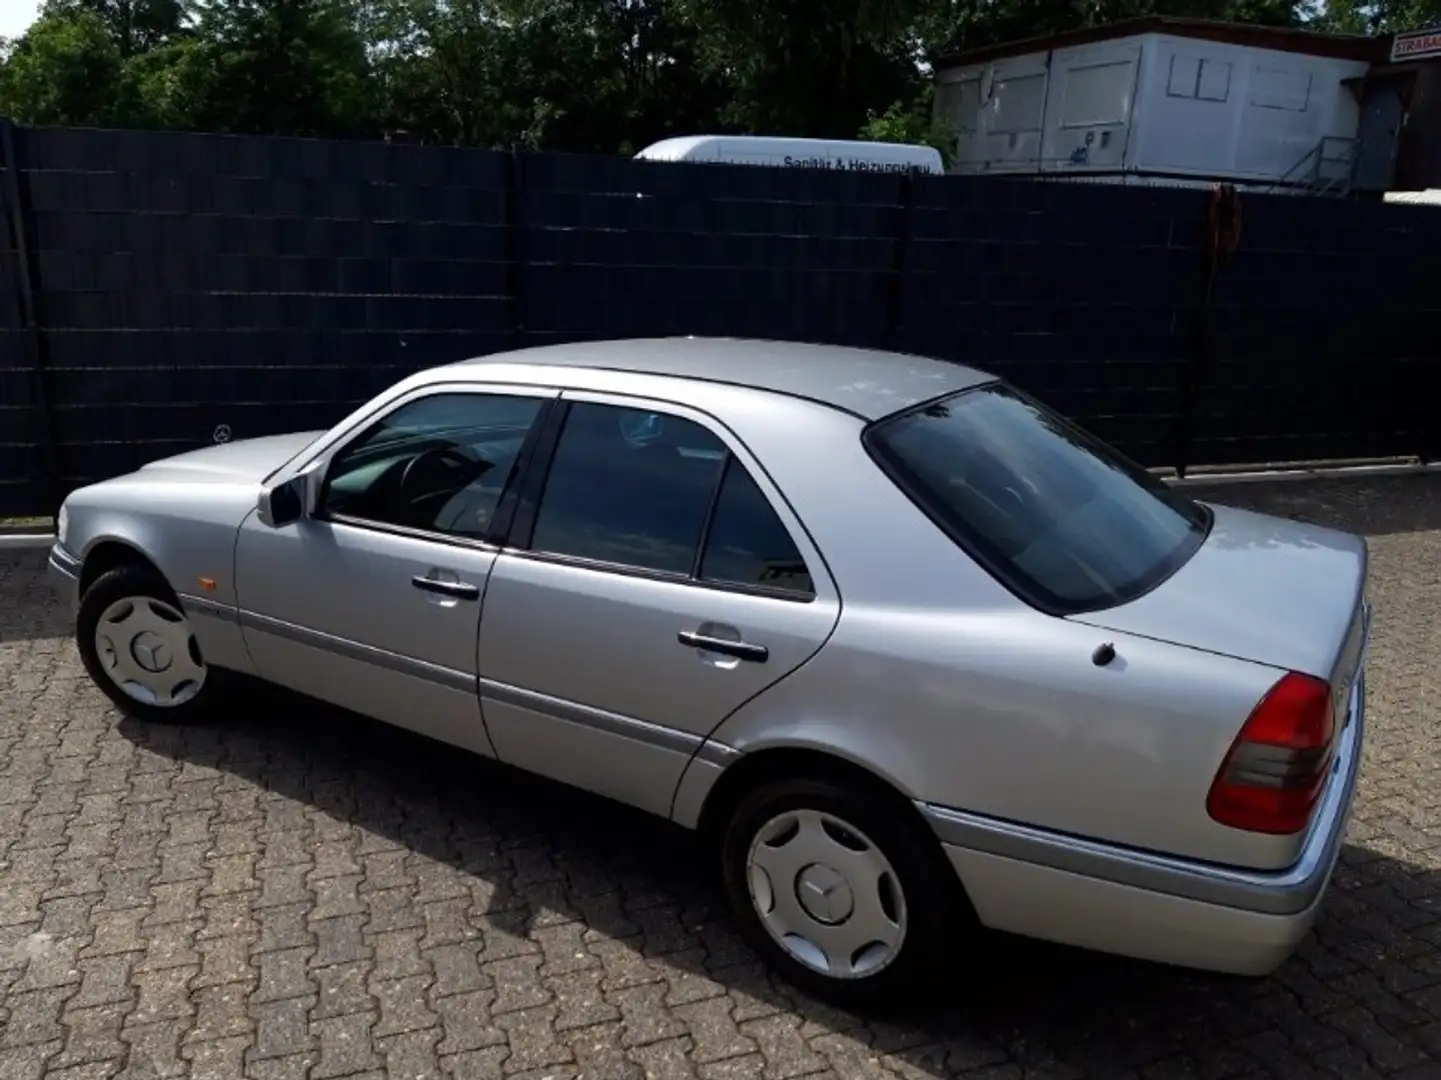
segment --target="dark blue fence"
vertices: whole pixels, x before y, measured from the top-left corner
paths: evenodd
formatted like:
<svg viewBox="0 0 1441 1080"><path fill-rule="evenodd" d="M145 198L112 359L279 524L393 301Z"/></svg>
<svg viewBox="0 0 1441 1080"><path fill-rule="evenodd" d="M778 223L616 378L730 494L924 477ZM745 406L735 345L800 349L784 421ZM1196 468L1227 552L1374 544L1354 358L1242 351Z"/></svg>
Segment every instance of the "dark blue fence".
<svg viewBox="0 0 1441 1080"><path fill-rule="evenodd" d="M1149 466L1426 454L1436 439L1428 380L1441 319L1441 209L1288 197L1243 196L1235 251L1217 255L1209 191L667 164L622 159L268 138L0 126L6 229L0 254L0 516L50 513L69 489L208 442L221 424L237 438L327 425L369 396L419 368L498 350L564 340L685 334L794 339L895 348L967 362L1009 377Z"/></svg>

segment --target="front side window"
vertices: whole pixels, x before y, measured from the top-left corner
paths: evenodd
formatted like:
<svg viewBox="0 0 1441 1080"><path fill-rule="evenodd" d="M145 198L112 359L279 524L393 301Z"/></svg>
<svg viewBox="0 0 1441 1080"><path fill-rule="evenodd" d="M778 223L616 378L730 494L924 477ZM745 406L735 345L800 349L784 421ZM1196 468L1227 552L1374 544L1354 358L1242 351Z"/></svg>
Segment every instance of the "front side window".
<svg viewBox="0 0 1441 1080"><path fill-rule="evenodd" d="M1031 399L1006 385L993 382L875 423L862 436L874 459L913 501L998 578L1034 605L1061 615L1098 610L1128 602L1156 587L1187 561L1203 541L1210 526L1210 512Z"/></svg>
<svg viewBox="0 0 1441 1080"><path fill-rule="evenodd" d="M728 450L714 434L692 421L661 413L593 403L575 403L569 410L537 511L531 545L532 550L689 577L692 571L714 493Z"/></svg>
<svg viewBox="0 0 1441 1080"><path fill-rule="evenodd" d="M511 479L522 447L545 402L541 398L483 393L435 394L408 402L370 426L331 461L320 503L321 514L472 539L485 539L503 491Z"/></svg>

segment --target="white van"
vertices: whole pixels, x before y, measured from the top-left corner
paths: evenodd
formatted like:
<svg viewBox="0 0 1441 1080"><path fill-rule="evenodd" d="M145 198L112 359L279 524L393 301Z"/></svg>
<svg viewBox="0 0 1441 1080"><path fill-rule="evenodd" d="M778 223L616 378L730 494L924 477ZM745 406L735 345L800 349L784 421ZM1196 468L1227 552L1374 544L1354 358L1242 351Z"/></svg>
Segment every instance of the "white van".
<svg viewBox="0 0 1441 1080"><path fill-rule="evenodd" d="M931 146L863 141L847 141L778 137L713 135L667 138L636 153L637 160L738 164L877 172L908 172L914 170L938 175L944 172L941 154Z"/></svg>

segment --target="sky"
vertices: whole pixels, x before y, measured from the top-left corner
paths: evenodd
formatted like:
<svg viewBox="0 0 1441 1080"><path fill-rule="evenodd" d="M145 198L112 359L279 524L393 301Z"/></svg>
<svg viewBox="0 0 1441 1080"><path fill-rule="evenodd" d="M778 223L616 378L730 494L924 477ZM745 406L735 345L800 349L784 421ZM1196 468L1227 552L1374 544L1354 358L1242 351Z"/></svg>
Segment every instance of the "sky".
<svg viewBox="0 0 1441 1080"><path fill-rule="evenodd" d="M10 38L21 36L35 18L40 0L0 0L0 37Z"/></svg>

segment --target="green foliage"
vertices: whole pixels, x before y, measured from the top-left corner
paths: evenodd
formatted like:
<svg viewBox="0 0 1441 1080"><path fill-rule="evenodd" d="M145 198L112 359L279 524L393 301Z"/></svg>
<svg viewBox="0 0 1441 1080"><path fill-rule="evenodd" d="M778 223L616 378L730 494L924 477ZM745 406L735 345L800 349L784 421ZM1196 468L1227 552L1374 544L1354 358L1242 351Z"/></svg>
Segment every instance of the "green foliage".
<svg viewBox="0 0 1441 1080"><path fill-rule="evenodd" d="M97 17L104 26L124 57L165 45L183 35L188 5L182 0L46 0L43 9L46 14L59 18L71 18L87 12Z"/></svg>
<svg viewBox="0 0 1441 1080"><path fill-rule="evenodd" d="M191 90L196 105L195 124L211 130L256 133L277 131L302 136L363 133L366 126L368 61L355 6L345 0L198 0L197 51L187 69L195 82Z"/></svg>
<svg viewBox="0 0 1441 1080"><path fill-rule="evenodd" d="M932 109L934 94L928 86L912 103L895 102L882 113L868 112L866 123L861 128L857 137L867 141L901 143L932 146L940 152L944 164L948 167L953 162L956 142L954 138L935 122Z"/></svg>
<svg viewBox="0 0 1441 1080"><path fill-rule="evenodd" d="M988 0L943 0L930 8L926 35L938 50L967 49L1151 15L1197 18L1278 26L1299 26L1308 5L1296 0L1007 0L993 3Z"/></svg>
<svg viewBox="0 0 1441 1080"><path fill-rule="evenodd" d="M25 35L0 49L0 112L24 122L367 137L397 132L431 143L629 153L666 136L729 131L930 143L948 154L951 143L934 128L926 56L1149 14L1170 14L1362 32L1415 26L1441 19L1440 0L627 0L46 0L41 16Z"/></svg>
<svg viewBox="0 0 1441 1080"><path fill-rule="evenodd" d="M1325 0L1317 14L1316 22L1320 28L1344 33L1375 34L1410 30L1441 24L1441 0Z"/></svg>
<svg viewBox="0 0 1441 1080"><path fill-rule="evenodd" d="M25 35L10 47L0 72L0 108L12 118L30 123L101 126L125 120L131 95L120 48L101 19L94 12L84 11L71 15L48 12L41 16Z"/></svg>

